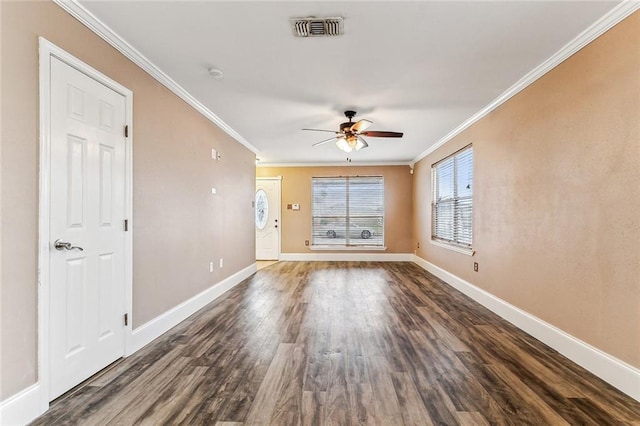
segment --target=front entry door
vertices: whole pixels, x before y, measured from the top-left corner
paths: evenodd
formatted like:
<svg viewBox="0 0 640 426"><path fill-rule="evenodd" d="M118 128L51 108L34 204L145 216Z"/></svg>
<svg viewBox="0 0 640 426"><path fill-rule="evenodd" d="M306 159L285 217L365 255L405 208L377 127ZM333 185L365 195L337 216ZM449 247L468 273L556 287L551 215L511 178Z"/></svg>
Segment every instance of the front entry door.
<svg viewBox="0 0 640 426"><path fill-rule="evenodd" d="M280 231L281 227L280 212L281 182L280 178L258 178L256 182L255 218L256 234L256 260L278 260L280 248Z"/></svg>
<svg viewBox="0 0 640 426"><path fill-rule="evenodd" d="M52 56L51 61L51 83L50 136L51 144L50 195L50 302L49 310L50 362L50 400L55 398L124 355L125 271L125 238L124 233L125 205L125 97Z"/></svg>

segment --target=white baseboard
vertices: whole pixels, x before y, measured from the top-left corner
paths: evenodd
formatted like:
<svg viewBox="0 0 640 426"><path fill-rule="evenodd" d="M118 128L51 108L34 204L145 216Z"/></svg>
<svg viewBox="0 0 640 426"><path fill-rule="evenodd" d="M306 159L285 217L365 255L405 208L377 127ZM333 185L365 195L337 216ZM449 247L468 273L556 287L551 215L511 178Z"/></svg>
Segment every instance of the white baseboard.
<svg viewBox="0 0 640 426"><path fill-rule="evenodd" d="M126 356L129 356L148 344L196 312L256 272L257 268L255 262L252 265L230 276L193 297L137 328L131 333L131 339L126 351Z"/></svg>
<svg viewBox="0 0 640 426"><path fill-rule="evenodd" d="M415 255L413 262L431 273L514 325L557 351L571 360L636 400L640 401L640 370L584 342L556 327L518 308L482 289L443 269Z"/></svg>
<svg viewBox="0 0 640 426"><path fill-rule="evenodd" d="M343 253L281 253L279 260L284 261L385 261L394 262L405 261L412 262L414 255L409 253L357 253L345 252Z"/></svg>
<svg viewBox="0 0 640 426"><path fill-rule="evenodd" d="M37 383L32 385L0 403L0 425L6 426L25 425L33 421L44 412L41 406L40 401L41 391L40 384Z"/></svg>

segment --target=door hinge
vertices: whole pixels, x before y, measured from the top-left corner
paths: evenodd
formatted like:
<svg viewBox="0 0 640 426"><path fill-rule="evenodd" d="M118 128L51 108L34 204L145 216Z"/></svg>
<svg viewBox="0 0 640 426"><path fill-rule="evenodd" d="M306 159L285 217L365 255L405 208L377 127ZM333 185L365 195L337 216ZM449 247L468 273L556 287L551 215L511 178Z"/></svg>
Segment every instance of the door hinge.
<svg viewBox="0 0 640 426"><path fill-rule="evenodd" d="M127 137L129 136L129 127L130 126L126 125L124 127L124 136Z"/></svg>
<svg viewBox="0 0 640 426"><path fill-rule="evenodd" d="M128 326L128 313L125 313L124 316L124 325L127 326Z"/></svg>
<svg viewBox="0 0 640 426"><path fill-rule="evenodd" d="M124 222L124 231L127 232L128 230L128 219L125 219Z"/></svg>

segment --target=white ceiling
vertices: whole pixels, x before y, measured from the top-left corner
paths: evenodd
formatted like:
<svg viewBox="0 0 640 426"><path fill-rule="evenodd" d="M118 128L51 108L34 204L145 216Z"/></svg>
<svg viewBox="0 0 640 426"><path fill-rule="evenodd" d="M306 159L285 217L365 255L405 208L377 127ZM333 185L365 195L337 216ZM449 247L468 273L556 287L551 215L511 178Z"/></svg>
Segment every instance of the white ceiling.
<svg viewBox="0 0 640 426"><path fill-rule="evenodd" d="M585 1L441 2L354 1L350 2L290 1L280 2L90 1L82 0L81 4L196 98L257 149L262 163L302 163L343 162L348 156L331 143L313 148L312 143L327 138L330 134L300 131L306 127L337 130L345 109L356 109L359 118L366 118L374 122L369 130L404 131L403 139L368 138L369 148L348 155L355 162L409 162L501 94L532 69L542 63L615 6L618 2ZM292 35L289 18L306 16L343 16L345 35L337 38L297 38ZM210 66L224 70L224 78L217 80L207 74Z"/></svg>

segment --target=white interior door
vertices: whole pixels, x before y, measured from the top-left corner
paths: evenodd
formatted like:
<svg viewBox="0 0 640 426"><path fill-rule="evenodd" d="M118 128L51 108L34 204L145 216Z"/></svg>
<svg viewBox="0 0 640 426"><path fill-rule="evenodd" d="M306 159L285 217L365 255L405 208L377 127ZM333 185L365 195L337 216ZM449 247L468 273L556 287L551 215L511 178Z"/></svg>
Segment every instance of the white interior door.
<svg viewBox="0 0 640 426"><path fill-rule="evenodd" d="M281 178L259 178L256 182L255 218L256 234L256 260L278 260L280 251L281 211Z"/></svg>
<svg viewBox="0 0 640 426"><path fill-rule="evenodd" d="M126 116L125 97L52 56L51 61L51 108L50 231L49 240L50 288L49 325L50 399L53 399L124 355L125 271L125 147L124 128Z"/></svg>

